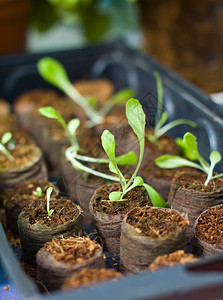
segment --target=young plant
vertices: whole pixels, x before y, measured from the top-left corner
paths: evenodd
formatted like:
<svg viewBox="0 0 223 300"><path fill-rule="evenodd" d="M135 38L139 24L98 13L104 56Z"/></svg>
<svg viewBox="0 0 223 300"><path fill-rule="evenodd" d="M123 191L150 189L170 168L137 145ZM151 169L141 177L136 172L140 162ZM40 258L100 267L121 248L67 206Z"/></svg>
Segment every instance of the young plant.
<svg viewBox="0 0 223 300"><path fill-rule="evenodd" d="M129 180L126 180L118 167L117 160L115 156L115 139L113 135L107 130L104 131L101 137L103 147L110 160L109 165L110 171L114 173L118 176L122 189L121 191L110 192L109 197L110 201L126 201L123 198L129 191L138 186L144 186L148 193L154 206L160 206L165 207L166 203L164 199L150 186L144 182L140 176L136 176L140 167L142 160L144 152L145 140L145 114L143 110L141 105L137 99L129 99L126 104L126 115L129 124L133 130L136 135L138 139L140 150L139 156L136 168Z"/></svg>
<svg viewBox="0 0 223 300"><path fill-rule="evenodd" d="M166 122L168 118L168 112L166 111L162 112L163 108L163 87L162 80L158 72L154 72L154 75L156 79L157 89L157 94L158 98L156 114L155 119L154 131L153 134L148 134L147 137L149 141L156 144L159 143L159 138L173 128L179 125L186 124L194 128L198 125L194 122L190 120L186 119L178 119L173 121L166 124Z"/></svg>
<svg viewBox="0 0 223 300"><path fill-rule="evenodd" d="M12 139L12 134L11 132L7 132L3 134L1 138L0 147L0 152L2 152L10 161L14 162L15 160L13 156L11 154L7 149L5 145Z"/></svg>
<svg viewBox="0 0 223 300"><path fill-rule="evenodd" d="M42 193L43 195L41 187L37 187L35 191L33 193L34 196L38 197L42 197Z"/></svg>
<svg viewBox="0 0 223 300"><path fill-rule="evenodd" d="M124 89L111 97L99 112L95 109L96 99L92 98L88 99L83 96L78 92L70 81L68 77L67 73L62 64L57 60L50 57L44 57L38 61L37 66L39 72L42 77L47 81L55 86L61 90L67 95L78 105L82 108L89 119L88 126L91 127L96 125L102 123L104 117L116 104L132 97L134 93L131 89Z"/></svg>
<svg viewBox="0 0 223 300"><path fill-rule="evenodd" d="M188 158L193 157L194 160L198 161L198 163L193 162L184 158L178 156L170 155L165 154L155 159L155 163L158 167L163 168L171 169L181 167L192 167L200 170L207 174L207 178L204 184L206 187L210 181L223 176L223 173L217 175L213 175L214 169L217 163L221 162L221 157L220 153L216 151L212 151L209 156L210 163L207 162L200 154L198 150L197 140L195 136L187 131L184 136L182 141L185 155L187 155Z"/></svg>
<svg viewBox="0 0 223 300"><path fill-rule="evenodd" d="M53 214L54 210L55 209L50 209L50 198L53 191L53 187L49 187L46 192L47 196L47 209L48 217L49 217Z"/></svg>

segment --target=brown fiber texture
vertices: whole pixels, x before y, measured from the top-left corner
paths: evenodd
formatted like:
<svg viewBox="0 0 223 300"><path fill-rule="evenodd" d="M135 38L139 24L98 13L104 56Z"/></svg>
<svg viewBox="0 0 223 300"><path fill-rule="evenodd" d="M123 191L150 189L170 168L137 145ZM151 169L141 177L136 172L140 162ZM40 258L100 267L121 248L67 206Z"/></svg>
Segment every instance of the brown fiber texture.
<svg viewBox="0 0 223 300"><path fill-rule="evenodd" d="M165 236L161 238L153 238L141 234L131 225L126 222L128 215L138 209L138 207L129 212L125 217L122 223L121 231L120 248L120 270L124 273L129 273L127 274L136 273L142 271L147 270L149 265L153 262L156 257L161 255L168 254L177 250L184 250L186 246L186 231L187 225L180 227L176 226L175 233L170 235ZM157 210L165 215L165 212L170 212L174 215L180 215L176 210L161 208L150 207L149 209L153 209ZM181 219L187 221L182 216Z"/></svg>
<svg viewBox="0 0 223 300"><path fill-rule="evenodd" d="M77 235L83 235L82 222L82 211L80 207L76 206L77 211L79 212L76 218L61 225L51 227L49 226L43 225L38 222L32 225L29 222L25 217L24 211L21 212L18 218L18 226L19 234L21 242L23 259L31 264L36 265L36 260L35 256L38 250L43 247L46 242L50 241L54 238L62 236L66 237L74 234Z"/></svg>
<svg viewBox="0 0 223 300"><path fill-rule="evenodd" d="M63 261L58 261L50 252L45 249L45 246L39 250L36 257L37 261L37 269L38 279L46 286L49 291L55 290L60 288L66 279L72 274L80 272L83 268L95 269L99 269L105 267L105 263L103 257L103 253L102 249L98 244L97 250L92 253L92 255L88 254L83 254L87 257L83 258L79 261L78 259L72 263L67 263ZM94 247L94 241L89 242L93 245L88 246L89 248ZM85 238L78 238L81 239L87 239Z"/></svg>
<svg viewBox="0 0 223 300"><path fill-rule="evenodd" d="M187 230L187 237L192 239L192 227L197 217L205 210L209 207L222 203L223 203L223 188L218 188L214 191L202 191L191 189L186 188L180 185L179 179L186 174L191 178L193 173L181 173L173 179L168 200L170 207L175 209L182 213L186 214L190 223ZM198 176L202 176L201 172Z"/></svg>

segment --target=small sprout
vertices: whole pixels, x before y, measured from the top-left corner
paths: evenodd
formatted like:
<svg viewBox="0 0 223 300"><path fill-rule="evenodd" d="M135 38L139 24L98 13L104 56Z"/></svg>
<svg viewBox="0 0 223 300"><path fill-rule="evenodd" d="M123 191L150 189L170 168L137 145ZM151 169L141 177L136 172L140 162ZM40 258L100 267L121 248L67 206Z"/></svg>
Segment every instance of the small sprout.
<svg viewBox="0 0 223 300"><path fill-rule="evenodd" d="M43 195L41 187L37 187L35 191L33 193L34 196L38 197L42 197L42 193Z"/></svg>
<svg viewBox="0 0 223 300"><path fill-rule="evenodd" d="M53 187L49 187L46 192L47 196L47 209L48 217L52 215L54 211L54 209L50 209L50 198L53 191Z"/></svg>
<svg viewBox="0 0 223 300"><path fill-rule="evenodd" d="M12 134L11 132L7 132L3 134L1 138L0 146L0 150L10 161L14 162L15 160L13 156L11 154L7 149L5 145L12 139Z"/></svg>
<svg viewBox="0 0 223 300"><path fill-rule="evenodd" d="M207 178L204 184L206 187L210 181L223 176L223 173L213 176L215 165L221 161L221 157L220 153L216 151L212 151L209 156L210 163L207 162L200 154L198 150L197 140L195 136L187 131L184 136L182 142L182 146L185 150L184 153L189 160L192 154L193 159L198 161L199 164L178 156L170 155L163 155L155 159L155 163L158 167L163 168L171 169L181 167L190 167L198 169L202 171L207 174Z"/></svg>
<svg viewBox="0 0 223 300"><path fill-rule="evenodd" d="M196 123L190 120L186 119L178 119L173 121L166 124L166 122L168 118L168 113L169 112L165 111L161 114L163 107L163 89L162 80L158 72L155 72L154 75L156 79L158 100L155 120L154 133L152 134L148 134L147 137L149 141L156 144L159 143L159 138L174 127L185 124L194 128L198 127Z"/></svg>
<svg viewBox="0 0 223 300"><path fill-rule="evenodd" d="M129 98L133 96L133 91L129 89L124 89L111 97L99 112L96 109L97 105L97 101L94 97L86 98L79 93L69 79L66 71L62 64L57 60L50 57L44 57L39 60L37 64L37 68L39 73L45 80L58 88L64 92L68 96L79 106L84 110L86 115L89 119L88 125L91 127L96 125L102 123L104 116L112 109L114 105Z"/></svg>

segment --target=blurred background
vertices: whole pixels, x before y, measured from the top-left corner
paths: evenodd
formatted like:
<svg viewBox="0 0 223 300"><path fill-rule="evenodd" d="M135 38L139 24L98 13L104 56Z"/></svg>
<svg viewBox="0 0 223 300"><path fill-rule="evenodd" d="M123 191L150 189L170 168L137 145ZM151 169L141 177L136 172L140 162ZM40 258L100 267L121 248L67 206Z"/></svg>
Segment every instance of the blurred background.
<svg viewBox="0 0 223 300"><path fill-rule="evenodd" d="M94 44L111 42L120 38L129 46L144 52L190 81L208 94L223 91L223 82L221 78L223 74L223 0L140 0L136 1L120 0L0 0L0 56L15 54L23 52L28 53L34 53L48 51L54 51L78 48Z"/></svg>

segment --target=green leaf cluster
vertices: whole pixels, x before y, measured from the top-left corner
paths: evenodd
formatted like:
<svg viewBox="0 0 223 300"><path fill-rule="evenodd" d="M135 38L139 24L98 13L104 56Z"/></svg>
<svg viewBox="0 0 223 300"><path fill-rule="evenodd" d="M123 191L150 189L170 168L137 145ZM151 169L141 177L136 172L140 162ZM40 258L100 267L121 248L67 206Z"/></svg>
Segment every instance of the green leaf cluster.
<svg viewBox="0 0 223 300"><path fill-rule="evenodd" d="M158 167L170 169L174 168L183 167L190 167L195 168L202 171L207 174L207 178L204 184L205 186L209 184L210 181L216 178L223 176L223 173L217 175L213 175L216 164L221 161L221 157L220 153L216 151L212 151L209 156L209 163L202 157L198 150L198 146L196 137L192 133L186 132L181 143L185 155L188 159L183 158L183 157L165 154L155 159L155 163ZM189 160L191 157L199 163L197 163Z"/></svg>

